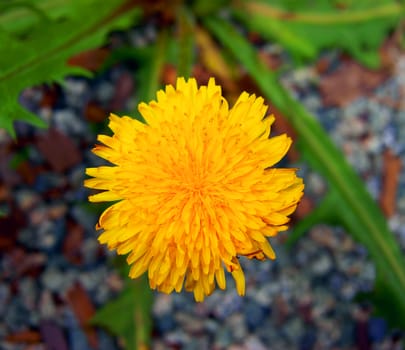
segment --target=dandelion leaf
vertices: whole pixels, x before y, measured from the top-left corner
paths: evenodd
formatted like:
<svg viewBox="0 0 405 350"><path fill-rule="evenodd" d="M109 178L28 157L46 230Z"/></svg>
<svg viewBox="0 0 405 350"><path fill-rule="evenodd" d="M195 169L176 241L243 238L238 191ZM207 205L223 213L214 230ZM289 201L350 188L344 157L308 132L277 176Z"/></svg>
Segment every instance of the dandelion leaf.
<svg viewBox="0 0 405 350"><path fill-rule="evenodd" d="M108 32L126 28L133 24L136 18L139 18L140 10L128 6L123 0L114 0L101 3L95 0L63 2L64 9L63 16L49 16L40 20L26 21L15 27L10 24L9 17L3 18L8 12L0 13L0 94L2 102L0 106L0 127L4 129L15 138L14 121L19 120L38 126L45 126L44 122L33 114L21 107L18 102L19 96L23 89L35 85L60 81L67 75L88 74L84 69L66 64L68 59L74 55L86 50L102 45ZM32 1L33 6L43 1ZM37 16L36 11L32 16Z"/></svg>
<svg viewBox="0 0 405 350"><path fill-rule="evenodd" d="M91 321L92 324L106 328L108 331L124 340L126 350L135 350L145 348L149 345L152 324L150 311L152 304L152 293L144 275L143 277L134 281L129 281L127 286L116 299L109 302L99 309Z"/></svg>
<svg viewBox="0 0 405 350"><path fill-rule="evenodd" d="M339 48L367 66L376 68L379 64L379 57L378 50L387 34L391 30L398 24L404 8L398 1L388 0L374 1L370 0L358 1L326 1L322 0L310 1L262 0L254 1L241 1L236 15L247 25L249 29L261 33L265 38L279 43L293 55L299 61L316 59L323 49Z"/></svg>

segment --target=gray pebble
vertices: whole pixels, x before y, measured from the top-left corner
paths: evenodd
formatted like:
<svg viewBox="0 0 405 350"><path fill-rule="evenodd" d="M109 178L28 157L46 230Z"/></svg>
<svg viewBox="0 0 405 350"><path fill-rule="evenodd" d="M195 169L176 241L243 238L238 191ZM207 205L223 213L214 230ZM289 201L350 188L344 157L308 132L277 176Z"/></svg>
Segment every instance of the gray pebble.
<svg viewBox="0 0 405 350"><path fill-rule="evenodd" d="M64 272L58 268L52 266L48 266L41 276L41 281L44 287L50 291L56 293L63 294L67 289L73 282L75 278L73 272Z"/></svg>
<svg viewBox="0 0 405 350"><path fill-rule="evenodd" d="M311 269L312 273L316 276L324 276L329 274L333 266L333 262L331 258L328 254L321 254L311 265Z"/></svg>
<svg viewBox="0 0 405 350"><path fill-rule="evenodd" d="M6 311L11 295L10 294L10 289L8 284L4 283L0 283L0 319L3 319L5 311Z"/></svg>
<svg viewBox="0 0 405 350"><path fill-rule="evenodd" d="M76 113L71 109L61 109L63 110L58 110L54 112L52 120L55 127L61 131L65 134L69 135L70 134L79 136L83 134L87 131L87 126L84 120Z"/></svg>
<svg viewBox="0 0 405 350"><path fill-rule="evenodd" d="M34 311L38 298L38 290L36 281L33 278L29 277L24 277L19 279L19 293L23 303L26 308L32 312Z"/></svg>
<svg viewBox="0 0 405 350"><path fill-rule="evenodd" d="M231 315L226 319L225 324L230 328L232 335L233 339L237 342L241 341L246 338L248 334L248 330L245 323L244 315L239 313L236 313Z"/></svg>

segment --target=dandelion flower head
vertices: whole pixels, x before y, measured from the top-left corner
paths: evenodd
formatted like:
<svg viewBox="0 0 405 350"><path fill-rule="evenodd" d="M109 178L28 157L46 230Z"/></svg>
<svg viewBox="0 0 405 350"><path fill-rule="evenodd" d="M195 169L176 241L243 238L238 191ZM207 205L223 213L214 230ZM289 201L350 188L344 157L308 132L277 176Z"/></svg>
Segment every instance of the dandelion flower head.
<svg viewBox="0 0 405 350"><path fill-rule="evenodd" d="M147 272L151 288L167 293L183 290L193 291L196 300L201 301L214 290L216 285L223 290L226 286L225 269L233 275L239 295L245 294L245 278L238 257L243 256L262 260L266 258L275 259L275 254L267 239L288 228L287 224L303 193L303 181L296 176L296 169L272 167L287 153L292 141L285 134L269 138L270 129L275 117L266 115L267 108L262 98L243 92L231 109L222 95L220 88L211 77L207 86L198 87L195 79L177 78L176 88L171 85L157 92L157 101L139 104L138 109L146 123L125 116L121 117L111 114L109 124L113 136L100 135L93 152L112 163L108 166L88 168L86 172L91 177L85 181L85 186L102 191L89 197L92 202L116 201L100 216L97 228L103 230L98 241L121 254L127 254L127 262L131 266L129 276L134 279Z"/></svg>

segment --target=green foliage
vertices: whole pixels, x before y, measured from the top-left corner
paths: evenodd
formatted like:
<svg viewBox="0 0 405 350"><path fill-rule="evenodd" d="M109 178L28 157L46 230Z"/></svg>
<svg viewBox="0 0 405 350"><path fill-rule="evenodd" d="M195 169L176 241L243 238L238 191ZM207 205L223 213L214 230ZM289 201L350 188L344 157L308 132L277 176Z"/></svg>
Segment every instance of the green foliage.
<svg viewBox="0 0 405 350"><path fill-rule="evenodd" d="M405 315L405 260L393 235L389 230L385 218L369 194L360 179L313 116L298 102L294 100L279 82L276 75L268 70L260 60L255 50L246 39L236 32L232 26L220 20L210 18L205 21L206 25L225 47L230 50L241 63L256 82L264 94L291 123L299 135L298 148L306 161L315 169L325 176L329 183L330 191L318 210L313 213L308 220L301 223L302 232L311 225L328 220L342 224L354 238L366 247L376 266L377 274L376 290L373 295L377 310L383 310L386 318L394 315L384 311L394 300L397 315ZM405 318L396 316L389 319L392 325L405 327Z"/></svg>
<svg viewBox="0 0 405 350"><path fill-rule="evenodd" d="M15 136L13 124L15 120L21 120L37 126L44 126L44 122L18 104L18 96L24 88L39 84L62 80L65 76L75 74L87 75L90 73L80 68L68 65L67 60L74 55L88 49L98 47L103 43L107 33L113 29L125 29L134 23L135 16L139 17L140 10L125 7L122 0L115 0L101 3L96 0L89 0L81 1L63 1L63 17L52 19L36 5L39 1L26 2L37 11L31 11L34 18L43 13L42 21L26 20L17 21L18 25L13 26L8 16L4 19L0 15L0 94L2 101L0 108L0 128L6 129L11 135Z"/></svg>
<svg viewBox="0 0 405 350"><path fill-rule="evenodd" d="M186 78L190 77L193 63L194 59L194 55L195 39L194 41L195 26L191 17L187 9L183 8L179 12L178 16L179 28L179 33L178 44L180 52L178 56L179 61L178 66L178 76L182 76Z"/></svg>
<svg viewBox="0 0 405 350"><path fill-rule="evenodd" d="M136 61L137 101L151 101L160 86L164 64L168 62L176 64L178 75L190 76L194 60L199 58L196 52L196 38L200 23L226 48L222 54L233 64L238 61L262 90L264 96L287 117L299 135L298 146L304 159L327 179L330 190L319 207L297 225L289 243L293 245L313 224L322 223L344 226L349 233L366 247L377 268L377 280L373 293L367 297L374 301L377 310L394 324L405 328L405 296L405 261L384 217L359 178L313 117L280 84L277 75L269 71L259 59L256 49L238 32L228 19L234 14L247 30L259 32L264 38L273 40L289 51L298 62L315 59L323 49L339 48L370 67L376 67L379 63L378 49L389 31L395 28L404 11L403 4L393 0L330 0L295 0L217 1L196 0L178 5L173 11L176 28L160 28L155 43L141 48L126 48L114 51L105 66L124 60ZM107 33L114 29L125 29L139 20L141 11L133 7L134 2L119 0L101 2L97 0L11 0L0 4L0 126L15 136L13 122L20 120L39 126L44 126L43 121L18 105L18 96L24 88L44 83L61 82L66 75L90 73L82 69L67 65L68 59L75 54L102 45ZM152 294L145 277L135 281L127 280L122 293L113 301L102 307L93 318L92 323L106 328L115 335L125 340L126 349L137 349L148 346L151 329L151 314ZM25 159L23 152L11 162L16 166ZM229 16L221 19L215 16L219 13ZM135 110L131 115L143 120ZM232 78L229 73L219 78ZM0 216L5 213L0 208Z"/></svg>
<svg viewBox="0 0 405 350"><path fill-rule="evenodd" d="M128 280L126 286L119 296L102 307L91 320L91 324L101 326L109 330L112 334L117 335L124 340L126 350L146 349L149 345L150 337L152 326L151 316L152 294L147 282L147 276L142 276L144 277L134 281Z"/></svg>
<svg viewBox="0 0 405 350"><path fill-rule="evenodd" d="M378 50L387 33L397 25L404 8L396 0L366 1L328 1L322 0L310 1L258 0L256 1L241 1L235 12L240 20L244 22L250 30L258 31L266 38L278 42L292 54L298 60L314 60L321 51L327 48L340 48L367 66L376 68L379 64Z"/></svg>

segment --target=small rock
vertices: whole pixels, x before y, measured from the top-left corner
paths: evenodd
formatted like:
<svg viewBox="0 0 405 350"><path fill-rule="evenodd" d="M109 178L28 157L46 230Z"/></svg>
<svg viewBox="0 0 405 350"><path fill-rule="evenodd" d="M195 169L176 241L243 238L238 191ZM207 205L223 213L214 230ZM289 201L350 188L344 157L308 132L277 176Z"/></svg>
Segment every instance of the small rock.
<svg viewBox="0 0 405 350"><path fill-rule="evenodd" d="M88 340L83 330L72 311L66 308L64 316L65 326L67 330L68 349L73 350L92 350L92 347L90 347Z"/></svg>
<svg viewBox="0 0 405 350"><path fill-rule="evenodd" d="M83 121L83 119L78 116L78 114L71 109L61 109L63 110L58 110L54 112L53 117L53 123L56 129L60 130L63 133L67 135L82 135L86 130L86 126Z"/></svg>
<svg viewBox="0 0 405 350"><path fill-rule="evenodd" d="M204 329L204 322L202 319L198 319L189 314L180 311L175 314L175 319L180 326L185 331L189 334L195 335L198 334L202 334Z"/></svg>
<svg viewBox="0 0 405 350"><path fill-rule="evenodd" d="M308 327L299 339L299 347L298 345L299 350L311 350L315 348L315 346L317 338L317 330L315 327L311 326L312 327Z"/></svg>
<svg viewBox="0 0 405 350"><path fill-rule="evenodd" d="M265 319L269 317L271 312L270 308L267 308L260 305L253 299L250 299L244 303L243 309L246 321L246 324L250 332L254 332L254 330L262 325Z"/></svg>
<svg viewBox="0 0 405 350"><path fill-rule="evenodd" d="M154 325L157 331L162 335L170 332L176 329L177 323L173 313L168 313L163 315L159 317L155 317L154 320Z"/></svg>
<svg viewBox="0 0 405 350"><path fill-rule="evenodd" d="M4 314L7 308L8 304L10 300L10 290L9 285L4 283L0 283L0 319L4 319Z"/></svg>
<svg viewBox="0 0 405 350"><path fill-rule="evenodd" d="M28 211L36 206L40 201L40 197L37 192L33 191L29 189L23 189L15 192L15 197L18 205L20 209L24 211Z"/></svg>
<svg viewBox="0 0 405 350"><path fill-rule="evenodd" d="M168 347L177 347L181 348L190 342L190 336L187 334L182 330L175 330L175 331L164 334L163 337L165 342Z"/></svg>
<svg viewBox="0 0 405 350"><path fill-rule="evenodd" d="M290 318L292 319L286 321L282 327L282 331L288 341L292 343L295 343L298 335L303 333L303 324L301 320L297 318Z"/></svg>
<svg viewBox="0 0 405 350"><path fill-rule="evenodd" d="M50 266L49 265L41 276L41 281L45 288L51 291L52 292L59 292L63 291L66 287L66 275L60 270L54 267Z"/></svg>
<svg viewBox="0 0 405 350"><path fill-rule="evenodd" d="M218 349L228 349L228 348L232 341L232 334L229 328L227 327L221 327L216 333L214 341L214 347Z"/></svg>
<svg viewBox="0 0 405 350"><path fill-rule="evenodd" d="M154 315L159 317L168 313L172 312L173 306L173 298L168 294L158 293L155 297L152 311Z"/></svg>
<svg viewBox="0 0 405 350"><path fill-rule="evenodd" d="M11 299L8 305L6 310L4 319L6 322L8 329L12 332L16 332L28 328L29 320L26 316L30 314L30 311L24 306L23 302L20 298L16 297Z"/></svg>
<svg viewBox="0 0 405 350"><path fill-rule="evenodd" d="M55 221L45 220L40 225L37 230L37 240L36 244L37 248L46 252L52 252L60 242L64 234L64 233L61 229L64 225L57 225Z"/></svg>
<svg viewBox="0 0 405 350"><path fill-rule="evenodd" d="M223 299L222 302L216 305L213 311L217 318L221 320L227 319L230 315L240 310L242 306L242 297L241 297L237 294L235 290L231 290L230 292L226 293L226 294Z"/></svg>
<svg viewBox="0 0 405 350"><path fill-rule="evenodd" d="M66 78L64 82L64 87L66 102L68 106L80 108L83 104L85 100L87 100L90 92L89 90L88 83L83 79Z"/></svg>
<svg viewBox="0 0 405 350"><path fill-rule="evenodd" d="M36 282L33 278L28 277L24 277L19 280L19 293L21 298L24 305L31 313L35 312L36 304L38 296L38 290Z"/></svg>
<svg viewBox="0 0 405 350"><path fill-rule="evenodd" d="M317 276L324 276L330 273L331 270L333 266L333 263L330 257L327 253L324 253L318 257L313 263L311 266L311 270L314 275Z"/></svg>
<svg viewBox="0 0 405 350"><path fill-rule="evenodd" d="M42 319L53 319L56 314L56 308L51 292L48 290L43 290L41 294L38 307L40 315Z"/></svg>
<svg viewBox="0 0 405 350"><path fill-rule="evenodd" d="M385 338L387 331L388 327L387 323L383 318L371 317L368 323L368 330L369 338L374 342L381 342Z"/></svg>
<svg viewBox="0 0 405 350"><path fill-rule="evenodd" d="M80 249L81 255L83 259L83 264L86 266L91 266L97 263L98 261L100 248L100 244L99 243L95 237L85 238L80 247Z"/></svg>
<svg viewBox="0 0 405 350"><path fill-rule="evenodd" d="M114 94L115 87L114 86L111 82L107 81L102 81L99 85L98 83L95 93L95 98L99 101L110 101L112 98Z"/></svg>
<svg viewBox="0 0 405 350"><path fill-rule="evenodd" d="M262 341L255 335L250 335L246 340L244 343L244 346L246 350L267 350L268 348L268 347L264 345Z"/></svg>
<svg viewBox="0 0 405 350"><path fill-rule="evenodd" d="M226 325L231 329L233 339L237 342L241 341L247 336L248 332L247 328L246 327L244 318L243 314L236 313L229 316L226 321Z"/></svg>

